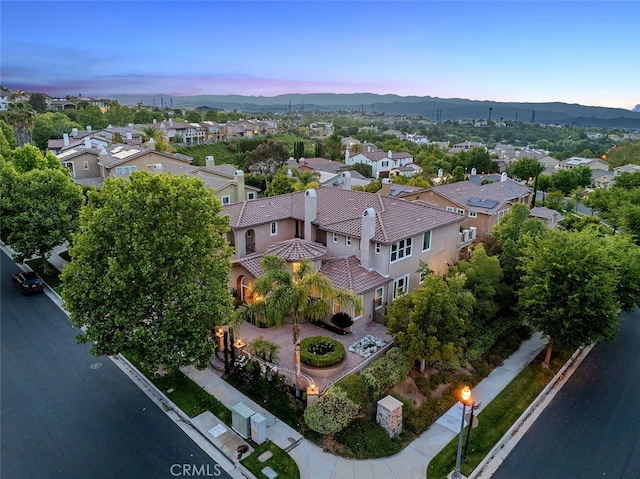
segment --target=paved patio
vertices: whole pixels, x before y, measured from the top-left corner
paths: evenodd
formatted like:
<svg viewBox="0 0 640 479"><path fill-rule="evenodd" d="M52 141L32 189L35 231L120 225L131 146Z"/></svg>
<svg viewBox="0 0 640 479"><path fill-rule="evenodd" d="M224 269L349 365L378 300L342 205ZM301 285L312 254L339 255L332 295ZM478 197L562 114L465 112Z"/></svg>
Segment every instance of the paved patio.
<svg viewBox="0 0 640 479"><path fill-rule="evenodd" d="M329 378L312 378L321 392L338 377L356 369L366 361L370 362L381 355L380 351L367 359L347 350L352 344L368 335L375 336L389 344L393 338L388 333L385 325L371 321L367 325L355 329L352 333L345 335L340 335L316 325L309 323L302 323L300 329L300 340L312 336L326 336L340 341L345 347L347 364L341 373ZM240 337L243 342L247 343L260 336L281 346L278 355L279 359L278 364L283 369L295 370L294 353L294 347L292 337L291 325L287 325L281 328L259 328L245 322L236 338ZM304 377L301 381L301 387L307 387Z"/></svg>

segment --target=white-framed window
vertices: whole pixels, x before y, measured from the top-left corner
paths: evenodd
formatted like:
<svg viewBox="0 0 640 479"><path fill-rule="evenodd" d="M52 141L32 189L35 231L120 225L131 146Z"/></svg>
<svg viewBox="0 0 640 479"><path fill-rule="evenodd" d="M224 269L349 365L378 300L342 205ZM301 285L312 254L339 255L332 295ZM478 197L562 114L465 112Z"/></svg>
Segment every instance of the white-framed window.
<svg viewBox="0 0 640 479"><path fill-rule="evenodd" d="M382 308L383 304L383 300L384 288L380 287L375 290L374 302L374 306L376 310Z"/></svg>
<svg viewBox="0 0 640 479"><path fill-rule="evenodd" d="M84 162L83 160L83 169L85 170L89 170L89 162L85 160Z"/></svg>
<svg viewBox="0 0 640 479"><path fill-rule="evenodd" d="M346 236L345 238L345 242L346 246L351 246L351 238L350 236Z"/></svg>
<svg viewBox="0 0 640 479"><path fill-rule="evenodd" d="M381 252L381 244L377 242L376 244L375 242L375 252L376 254L380 254Z"/></svg>
<svg viewBox="0 0 640 479"><path fill-rule="evenodd" d="M67 161L62 163L63 167L70 170L72 177L75 178L75 170L74 163L72 162Z"/></svg>
<svg viewBox="0 0 640 479"><path fill-rule="evenodd" d="M469 212L468 216L472 218L477 218L477 212L473 211L469 211Z"/></svg>
<svg viewBox="0 0 640 479"><path fill-rule="evenodd" d="M332 234L332 241L333 243L337 243L338 241L338 234L334 232Z"/></svg>
<svg viewBox="0 0 640 479"><path fill-rule="evenodd" d="M393 284L393 298L394 300L400 296L408 292L409 280L409 274L396 279Z"/></svg>
<svg viewBox="0 0 640 479"><path fill-rule="evenodd" d="M383 167L387 167L389 166L389 162L386 160L385 160L381 162L381 166Z"/></svg>
<svg viewBox="0 0 640 479"><path fill-rule="evenodd" d="M446 209L446 211L450 212L454 212L454 208L449 206L447 206Z"/></svg>
<svg viewBox="0 0 640 479"><path fill-rule="evenodd" d="M255 199L255 192L248 192L247 197L248 200L252 200Z"/></svg>
<svg viewBox="0 0 640 479"><path fill-rule="evenodd" d="M223 205L229 205L231 203L231 199L230 196L226 195L228 196L222 196L221 199Z"/></svg>
<svg viewBox="0 0 640 479"><path fill-rule="evenodd" d="M270 235L273 236L277 235L277 222L273 221L275 222L271 222L270 227Z"/></svg>
<svg viewBox="0 0 640 479"><path fill-rule="evenodd" d="M423 234L423 239L422 250L423 252L427 251L431 249L431 238L432 236L431 231L428 231Z"/></svg>
<svg viewBox="0 0 640 479"><path fill-rule="evenodd" d="M407 257L410 257L412 253L412 238L408 238L395 243L391 247L390 258L390 262L393 263L401 260Z"/></svg>
<svg viewBox="0 0 640 479"><path fill-rule="evenodd" d="M463 214L465 214L465 210L463 209L457 208L456 211L456 213Z"/></svg>

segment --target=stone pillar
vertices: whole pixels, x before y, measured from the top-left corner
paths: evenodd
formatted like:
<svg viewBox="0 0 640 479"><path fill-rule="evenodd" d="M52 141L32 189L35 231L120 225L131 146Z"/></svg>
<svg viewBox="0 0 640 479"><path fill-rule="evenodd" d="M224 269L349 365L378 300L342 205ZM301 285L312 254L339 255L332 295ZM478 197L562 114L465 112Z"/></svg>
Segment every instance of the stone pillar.
<svg viewBox="0 0 640 479"><path fill-rule="evenodd" d="M396 437L402 430L402 402L389 395L378 401L377 414L376 419L378 424L381 425L386 432L391 437Z"/></svg>

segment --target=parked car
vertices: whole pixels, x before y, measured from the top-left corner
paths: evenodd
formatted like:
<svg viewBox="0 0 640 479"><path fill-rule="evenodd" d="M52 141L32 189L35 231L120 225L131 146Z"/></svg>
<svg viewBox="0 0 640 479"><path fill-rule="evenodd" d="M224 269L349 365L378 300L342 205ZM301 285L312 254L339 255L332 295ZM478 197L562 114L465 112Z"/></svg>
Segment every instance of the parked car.
<svg viewBox="0 0 640 479"><path fill-rule="evenodd" d="M26 272L21 272L13 274L13 281L16 286L23 294L41 293L44 289L44 282L35 271L28 271Z"/></svg>

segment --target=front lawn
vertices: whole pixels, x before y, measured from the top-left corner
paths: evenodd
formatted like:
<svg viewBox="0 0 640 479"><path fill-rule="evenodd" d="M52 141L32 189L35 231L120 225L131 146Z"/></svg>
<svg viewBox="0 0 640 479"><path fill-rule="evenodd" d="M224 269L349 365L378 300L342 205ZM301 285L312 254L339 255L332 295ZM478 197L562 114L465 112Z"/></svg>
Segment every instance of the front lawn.
<svg viewBox="0 0 640 479"><path fill-rule="evenodd" d="M269 479L263 472L261 470L268 466L278 474L277 478L288 479L299 479L300 475L298 467L294 460L283 450L270 441L268 441L256 447L255 445L253 453L242 461L243 466L250 470L258 479ZM261 455L267 451L271 452L272 456L263 462L258 459Z"/></svg>

